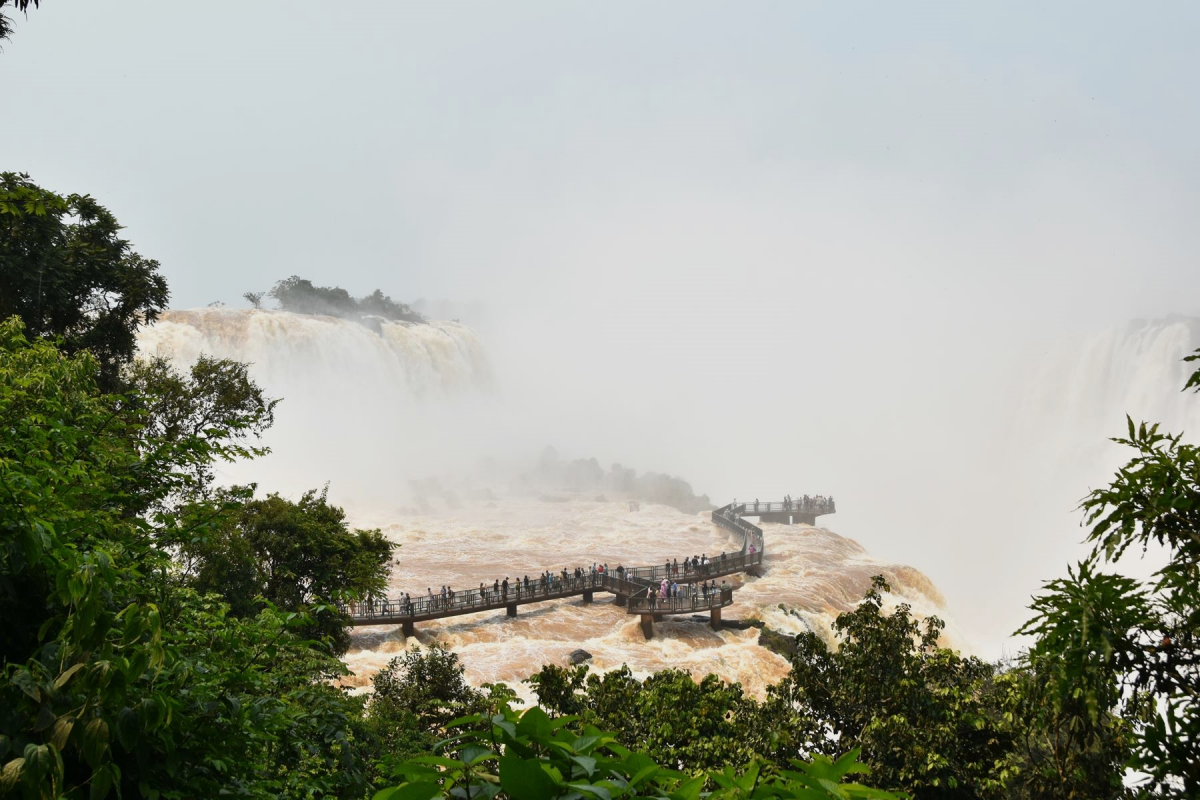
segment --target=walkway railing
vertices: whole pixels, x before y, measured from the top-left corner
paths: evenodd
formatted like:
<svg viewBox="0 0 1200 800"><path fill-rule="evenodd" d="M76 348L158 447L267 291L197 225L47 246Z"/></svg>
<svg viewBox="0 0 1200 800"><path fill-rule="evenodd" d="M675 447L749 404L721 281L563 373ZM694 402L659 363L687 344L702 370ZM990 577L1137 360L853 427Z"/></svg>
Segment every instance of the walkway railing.
<svg viewBox="0 0 1200 800"><path fill-rule="evenodd" d="M772 502L744 502L737 505L737 514L754 515L766 513L793 513L801 515L806 515L810 514L818 516L835 513L836 509L833 499L826 498L819 500L810 499L809 503L802 500Z"/></svg>
<svg viewBox="0 0 1200 800"><path fill-rule="evenodd" d="M630 613L647 614L665 614L709 611L714 608L718 608L731 605L733 597L733 587L726 586L705 592L699 592L665 598L651 596L630 599L628 609Z"/></svg>
<svg viewBox="0 0 1200 800"><path fill-rule="evenodd" d="M624 567L619 570L587 571L577 577L573 572L510 582L506 589L502 584L457 591L443 598L440 594L414 597L408 600L372 599L359 603L339 604L339 608L350 618L351 624L404 624L408 630L414 622L504 608L512 615L517 605L583 595L588 599L594 591L606 591L627 599L629 613L656 614L717 609L732 602L732 588L693 592L691 587L715 578L754 570L762 565L765 555L764 531L741 516L790 510L799 513L832 513L832 501L818 510L795 502L730 503L713 511L711 517L715 524L740 539L740 548L732 553L726 552L694 567L689 558L684 564L668 563L652 566ZM678 597L653 597L663 580L680 584Z"/></svg>
<svg viewBox="0 0 1200 800"><path fill-rule="evenodd" d="M522 604L578 595L590 590L605 590L617 580L607 580L605 574L589 572L577 577L570 573L565 579L561 574L550 576L549 581L542 575L525 585L523 581L514 581L507 586L490 587L454 591L452 596L430 595L412 598L407 603L398 600L366 601L362 603L338 605L340 609L353 619L364 618L394 617L398 620L409 619L416 621L505 607L513 603Z"/></svg>

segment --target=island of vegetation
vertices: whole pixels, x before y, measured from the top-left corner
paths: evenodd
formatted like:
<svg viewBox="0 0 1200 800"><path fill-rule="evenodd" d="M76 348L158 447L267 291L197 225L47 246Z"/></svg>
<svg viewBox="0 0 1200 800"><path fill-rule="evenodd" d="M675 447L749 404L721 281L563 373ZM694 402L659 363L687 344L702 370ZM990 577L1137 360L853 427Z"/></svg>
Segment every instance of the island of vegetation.
<svg viewBox="0 0 1200 800"><path fill-rule="evenodd" d="M595 675L585 666L546 665L527 679L539 702L522 711L508 685L469 686L455 654L438 647L406 651L377 675L369 698L338 688L348 636L337 604L382 592L394 547L377 530L352 530L322 490L294 500L214 480L221 462L257 457L276 406L238 362L204 357L184 372L159 359L135 359L135 333L164 310L169 291L156 262L136 254L111 213L89 196L49 192L21 173L0 174L0 747L0 797L71 798L327 797L420 800L431 798L926 798L1196 798L1200 788L1200 449L1150 424L1128 423L1129 465L1083 501L1093 553L1033 599L1029 648L1007 663L989 663L942 647L940 620L886 607L887 582L879 576L856 608L837 617L832 648L812 632L794 638L789 675L757 700L736 684L668 669L639 681L626 668ZM1122 575L1113 563L1121 554L1156 543L1170 556L1148 581ZM277 295L295 311L332 292L292 278ZM390 300L360 299L346 313L388 312ZM584 465L579 481L600 481L599 467ZM1184 388L1200 389L1200 370Z"/></svg>
<svg viewBox="0 0 1200 800"><path fill-rule="evenodd" d="M395 301L378 289L366 296L356 299L346 290L340 287L315 286L311 281L297 276L278 281L266 295L276 300L282 310L299 314L323 315L361 321L370 318L396 322L425 323L424 317L406 304ZM242 296L256 308L260 308L264 292L246 292Z"/></svg>

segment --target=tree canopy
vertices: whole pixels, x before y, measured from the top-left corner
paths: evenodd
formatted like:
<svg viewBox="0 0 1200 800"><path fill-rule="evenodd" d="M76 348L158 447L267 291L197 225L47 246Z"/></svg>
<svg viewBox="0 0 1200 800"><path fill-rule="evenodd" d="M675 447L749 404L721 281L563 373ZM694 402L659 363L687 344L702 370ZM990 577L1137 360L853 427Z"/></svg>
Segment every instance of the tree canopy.
<svg viewBox="0 0 1200 800"><path fill-rule="evenodd" d="M286 279L278 281L268 294L278 301L282 309L293 313L326 315L351 319L357 319L367 316L378 316L388 320L420 323L425 321L421 315L405 304L394 301L378 289L363 298L354 298L344 288L315 286L311 281L297 276L292 276Z"/></svg>
<svg viewBox="0 0 1200 800"><path fill-rule="evenodd" d="M140 326L154 321L170 297L157 261L141 257L119 234L121 227L111 213L88 195L71 194L65 197L35 185L25 173L0 172L0 320L16 314L25 322L26 336L60 338L67 353L88 349L97 361L101 386L110 390L117 388L121 370L132 360L136 349L136 331Z"/></svg>

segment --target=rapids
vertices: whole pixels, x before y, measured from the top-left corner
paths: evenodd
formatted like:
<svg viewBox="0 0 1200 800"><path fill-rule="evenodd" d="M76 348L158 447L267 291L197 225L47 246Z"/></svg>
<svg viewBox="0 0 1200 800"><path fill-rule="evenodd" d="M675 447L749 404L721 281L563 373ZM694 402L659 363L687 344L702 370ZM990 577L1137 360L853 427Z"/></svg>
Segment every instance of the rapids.
<svg viewBox="0 0 1200 800"><path fill-rule="evenodd" d="M356 526L381 528L400 546L388 596L406 591L415 596L444 584L463 590L496 580L597 563L647 565L699 554L717 558L722 550L734 551L739 545L711 522L708 513L686 514L665 506L644 504L634 511L621 499L602 501L577 497L564 502L508 497L476 508L396 519L395 513L352 514ZM502 610L417 624L415 642L443 642L460 654L472 684L502 681L514 686L545 663L567 665L569 654L579 647L593 654L592 670L604 671L626 664L640 676L665 668L686 669L698 678L710 672L740 682L756 695L787 672L786 660L757 645L757 629L712 631L705 622L683 615L655 623L655 638L645 641L635 616L612 604L610 594L597 594L595 603L586 606L579 598L520 607L517 618L507 618ZM724 611L725 619L761 618L770 628L791 634L810 629L829 639L832 618L855 605L876 573L887 574L895 590L894 602L910 602L918 613L944 614L944 599L928 579L913 568L877 563L854 541L818 527L762 524L766 543L766 566L763 577L737 576L728 579L735 588L734 605ZM368 686L371 676L411 642L397 627L356 628L347 661L355 674L349 685Z"/></svg>

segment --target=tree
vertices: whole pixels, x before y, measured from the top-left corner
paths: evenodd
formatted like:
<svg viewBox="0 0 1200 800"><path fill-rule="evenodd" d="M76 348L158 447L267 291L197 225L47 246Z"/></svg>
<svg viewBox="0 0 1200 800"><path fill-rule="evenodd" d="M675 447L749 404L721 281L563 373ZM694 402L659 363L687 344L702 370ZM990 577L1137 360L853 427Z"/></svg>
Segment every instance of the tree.
<svg viewBox="0 0 1200 800"><path fill-rule="evenodd" d="M260 309L262 299L265 295L265 292L245 292L242 297L252 304L254 309Z"/></svg>
<svg viewBox="0 0 1200 800"><path fill-rule="evenodd" d="M159 356L135 360L124 373L123 380L130 388L126 401L145 412L138 442L147 464L165 463L180 466L186 461L187 469L176 469L173 474L177 484L170 486L170 496L177 498L185 494L191 501L211 495L216 463L259 457L268 452L259 439L274 422L274 411L280 400L266 397L262 389L250 378L247 365L231 360L202 355L185 371L177 370L166 358Z"/></svg>
<svg viewBox="0 0 1200 800"><path fill-rule="evenodd" d="M993 666L940 647L938 641L944 624L934 616L918 622L903 603L891 614L883 614L883 594L891 589L882 576L876 576L862 603L855 610L839 615L833 626L839 642L836 652L829 650L821 639L811 632L797 636L798 649L789 676L772 692L789 704L814 732L804 749L831 754L832 749L861 748L864 761L871 766L874 785L901 788L923 798L980 797L999 780L993 769L1012 749L1011 735L997 721L989 689L994 672Z"/></svg>
<svg viewBox="0 0 1200 800"><path fill-rule="evenodd" d="M744 763L755 757L777 758L786 766L788 756L798 751L789 747L796 722L786 706L774 703L764 706L745 694L740 684L727 683L714 674L697 681L686 671L664 670L638 681L626 666L600 675L590 674L586 664L567 669L547 664L526 681L532 685L540 705L551 714L580 717L584 722L613 731L622 745L642 751L658 762L676 768L716 768L733 763Z"/></svg>
<svg viewBox="0 0 1200 800"><path fill-rule="evenodd" d="M423 649L414 645L393 660L373 678L374 691L368 709L371 718L380 722L411 721L411 729L422 733L427 747L442 738L449 723L457 718L486 710L486 697L483 692L470 686L465 679L465 669L456 654L436 642Z"/></svg>
<svg viewBox="0 0 1200 800"><path fill-rule="evenodd" d="M27 174L0 173L0 320L16 314L23 319L28 336L60 338L67 353L90 350L100 366L100 386L110 391L119 387L121 369L132 360L136 349L136 331L141 325L153 322L168 301L168 289L157 262L138 255L118 234L121 228L113 215L89 196L74 194L64 197L34 185Z"/></svg>
<svg viewBox="0 0 1200 800"><path fill-rule="evenodd" d="M659 765L646 754L620 745L616 735L566 717L552 719L538 706L518 714L505 705L494 714L468 716L459 721L472 727L450 737L430 754L400 762L390 769L399 785L375 794L376 800L403 800L407 798L501 798L505 800L551 800L555 798L674 798L699 798L706 785L713 787L704 795L715 800L790 798L798 800L883 800L899 796L846 780L852 776L869 772L854 750L835 761L818 755L810 762L793 760L787 769L774 770L755 760L739 771L731 765L707 771L682 771Z"/></svg>
<svg viewBox="0 0 1200 800"><path fill-rule="evenodd" d="M1091 709L1085 695L1059 683L1061 665L1057 659L1025 654L1014 664L998 673L992 694L998 726L1011 738L1012 746L998 766L991 786L999 797L1030 798L1062 798L1066 800L1113 800L1128 796L1124 782L1125 765L1130 757L1133 738L1130 722L1107 710Z"/></svg>
<svg viewBox="0 0 1200 800"><path fill-rule="evenodd" d="M358 306L362 313L380 316L390 320L395 320L415 322L424 322L424 318L407 304L394 301L377 289L370 294L358 300Z"/></svg>
<svg viewBox="0 0 1200 800"><path fill-rule="evenodd" d="M359 319L366 315L376 315L391 320L424 322L424 318L408 306L394 301L377 289L370 295L355 300L346 290L339 287L317 287L309 280L292 276L276 283L268 295L277 300L283 310L295 313L326 315L350 319Z"/></svg>
<svg viewBox="0 0 1200 800"><path fill-rule="evenodd" d="M350 733L359 704L329 683L346 669L325 647L296 635L314 622L305 615L266 608L255 618L233 619L224 604L169 581L170 554L158 545L165 529L179 530L178 513L162 501L185 481L196 459L226 447L216 423L205 428L203 439L182 433L170 443L156 441L145 421L153 400L137 402L97 391L99 366L89 351L66 356L46 341L26 339L19 318L0 323L0 609L5 620L0 632L0 795L105 797L114 788L124 796L213 796L229 792L251 796L338 793L362 795L366 777Z"/></svg>
<svg viewBox="0 0 1200 800"><path fill-rule="evenodd" d="M1046 666L1053 676L1051 699L1058 707L1072 700L1083 705L1085 718L1093 723L1111 710L1119 710L1134 730L1132 767L1149 775L1145 789L1163 797L1200 797L1200 448L1184 441L1179 434L1160 433L1158 425L1127 420L1127 436L1112 440L1136 451L1109 486L1091 492L1082 503L1093 552L1065 578L1049 582L1034 604L1035 617L1021 631L1038 637L1029 659ZM1169 560L1148 582L1097 570L1100 563L1113 563L1134 546L1145 552L1152 544L1164 550ZM1200 391L1199 369L1193 373L1183 389ZM1200 350L1185 360L1200 361Z"/></svg>
<svg viewBox="0 0 1200 800"><path fill-rule="evenodd" d="M263 499L249 500L227 496L229 511L198 535L186 523L187 539L174 539L186 583L200 592L223 595L237 616L254 616L268 604L289 611L299 611L339 599L363 599L384 594L394 545L377 530L349 530L343 509L329 504L326 492L308 491L296 503L273 493ZM329 637L336 652L342 653L350 646L342 616L326 609L315 612L317 624L310 632ZM188 517L212 515L212 507L201 503Z"/></svg>
<svg viewBox="0 0 1200 800"><path fill-rule="evenodd" d="M456 654L436 642L425 648L412 646L373 677L373 692L355 736L365 750L374 754L374 760L379 766L376 782L380 786L387 786L386 777L397 763L433 750L439 742L468 730L461 725L461 718L476 715L490 716L515 699L515 695L505 684L487 685L478 690L466 682L464 668Z"/></svg>

